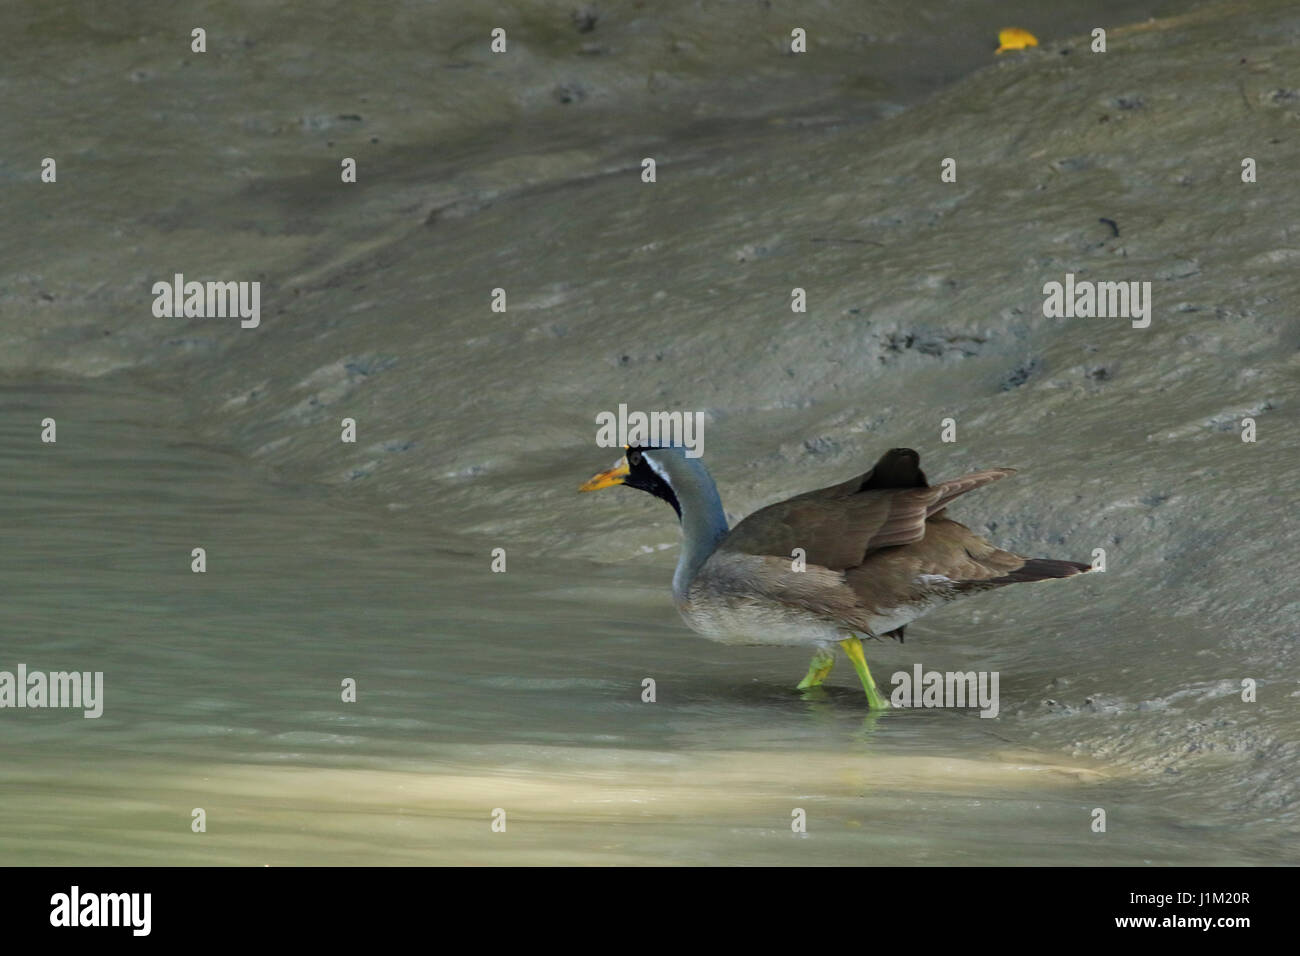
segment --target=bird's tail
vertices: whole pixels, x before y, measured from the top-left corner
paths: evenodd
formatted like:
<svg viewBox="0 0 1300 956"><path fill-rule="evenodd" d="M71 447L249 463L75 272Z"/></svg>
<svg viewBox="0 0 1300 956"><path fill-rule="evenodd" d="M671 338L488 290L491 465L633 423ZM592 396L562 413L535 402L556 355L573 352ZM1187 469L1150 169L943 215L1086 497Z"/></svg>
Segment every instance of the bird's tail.
<svg viewBox="0 0 1300 956"><path fill-rule="evenodd" d="M1003 576L991 579L990 584L1006 584L1037 581L1041 580L1066 577L1090 571L1092 567L1087 564L1064 560L1041 558L1030 558L1019 568Z"/></svg>

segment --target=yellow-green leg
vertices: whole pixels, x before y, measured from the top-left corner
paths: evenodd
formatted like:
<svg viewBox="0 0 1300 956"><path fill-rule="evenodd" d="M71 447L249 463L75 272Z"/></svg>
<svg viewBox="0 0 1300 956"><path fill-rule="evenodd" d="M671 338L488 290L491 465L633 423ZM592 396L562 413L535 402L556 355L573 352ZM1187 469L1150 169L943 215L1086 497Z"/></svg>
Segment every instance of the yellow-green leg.
<svg viewBox="0 0 1300 956"><path fill-rule="evenodd" d="M866 693L869 707L874 710L884 709L889 706L886 700L880 696L865 660L860 640L856 637L851 637L840 642L840 645L853 664Z"/></svg>
<svg viewBox="0 0 1300 956"><path fill-rule="evenodd" d="M803 690L818 686L822 683L832 668L835 660L834 654L825 649L819 649L813 657L805 678L797 685L797 689Z"/></svg>

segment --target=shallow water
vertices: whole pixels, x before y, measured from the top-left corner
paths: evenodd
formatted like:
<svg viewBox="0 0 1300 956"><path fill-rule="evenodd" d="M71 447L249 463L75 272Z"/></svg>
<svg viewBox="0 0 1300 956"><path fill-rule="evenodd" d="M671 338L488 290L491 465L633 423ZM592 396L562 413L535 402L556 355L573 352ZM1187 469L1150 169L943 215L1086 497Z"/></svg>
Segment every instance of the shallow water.
<svg viewBox="0 0 1300 956"><path fill-rule="evenodd" d="M792 692L804 662L798 651L716 647L686 632L659 587L635 587L623 569L509 557L506 574L417 515L381 516L351 508L339 493L285 482L222 448L197 444L169 422L176 398L118 386L7 386L0 415L6 604L0 668L103 670L106 711L96 720L66 710L6 711L0 746L0 863L209 863L1082 863L1205 862L1161 787L1034 743L1023 724L948 711L866 715L850 670L842 664L825 691ZM1215 833L1217 862L1269 859L1261 848ZM58 444L39 444L35 422L48 415L58 422ZM1100 805L1123 824L1092 834L1089 812ZM208 572L190 572L193 546L207 548ZM340 702L340 680L356 678L358 702ZM206 810L207 833L190 832L191 810ZM640 701L644 676L657 681L657 703ZM807 811L807 834L790 830L794 809ZM506 810L506 832L489 828L493 809Z"/></svg>

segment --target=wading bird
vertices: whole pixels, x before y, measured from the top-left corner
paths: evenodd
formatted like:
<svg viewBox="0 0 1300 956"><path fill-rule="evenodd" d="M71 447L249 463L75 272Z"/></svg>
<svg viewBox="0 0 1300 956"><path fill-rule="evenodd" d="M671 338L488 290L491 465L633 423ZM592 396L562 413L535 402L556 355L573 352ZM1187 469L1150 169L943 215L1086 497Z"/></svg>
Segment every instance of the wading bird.
<svg viewBox="0 0 1300 956"><path fill-rule="evenodd" d="M582 492L624 484L666 500L679 515L684 541L671 588L678 609L687 624L704 637L731 644L812 646L816 651L800 689L821 685L834 663L833 646L839 644L854 665L872 709L885 707L865 661L859 635L903 639L905 626L932 609L963 596L1012 584L1070 576L1091 570L1088 564L1045 558L1029 558L1000 549L944 514L949 503L960 495L1012 474L1014 469L995 467L929 486L919 466L919 455L911 449L891 449L868 472L840 484L801 494L756 511L729 530L716 485L700 458L687 457L681 447L629 447L620 462L581 485Z"/></svg>

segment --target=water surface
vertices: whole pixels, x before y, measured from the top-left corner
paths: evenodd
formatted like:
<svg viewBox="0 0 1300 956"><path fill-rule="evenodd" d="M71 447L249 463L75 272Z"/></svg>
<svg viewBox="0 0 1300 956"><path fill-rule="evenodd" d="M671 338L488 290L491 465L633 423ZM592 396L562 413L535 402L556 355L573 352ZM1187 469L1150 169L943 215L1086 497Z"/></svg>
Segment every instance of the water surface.
<svg viewBox="0 0 1300 956"><path fill-rule="evenodd" d="M105 672L105 712L98 720L58 710L0 712L0 861L10 864L639 863L1204 863L1157 787L1039 746L1019 723L951 712L866 713L851 671L842 661L828 689L803 695L791 690L805 663L797 650L719 647L692 636L676 620L664 589L638 583L626 568L509 556L505 575L490 572L490 556L412 513L378 514L351 507L338 491L289 483L221 448L197 444L172 423L176 397L108 384L10 385L1 392L5 606L0 667ZM1216 838L1218 863L1260 859L1260 852ZM1124 822L1104 835L1091 833L1089 811L1099 805ZM40 444L36 422L49 415L58 421L58 444ZM207 548L207 573L189 570L194 546ZM342 703L340 681L356 679L358 701ZM190 832L191 810L207 812L207 833ZM657 702L640 700L644 677L657 681ZM807 834L790 830L795 808L807 813ZM495 808L506 810L506 833L489 828Z"/></svg>

